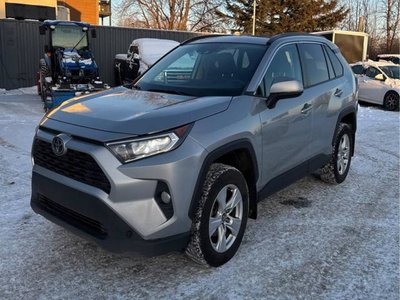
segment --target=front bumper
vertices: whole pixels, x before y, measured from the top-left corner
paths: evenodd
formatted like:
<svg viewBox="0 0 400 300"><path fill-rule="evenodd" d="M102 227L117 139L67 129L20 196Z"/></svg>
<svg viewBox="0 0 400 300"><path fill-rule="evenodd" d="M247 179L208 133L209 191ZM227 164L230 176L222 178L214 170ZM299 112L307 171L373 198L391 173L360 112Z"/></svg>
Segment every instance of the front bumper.
<svg viewBox="0 0 400 300"><path fill-rule="evenodd" d="M199 165L206 154L204 149L188 136L182 145L173 151L145 159L122 165L103 145L89 142L72 136L71 140L66 145L68 149L81 152L90 155L97 163L110 183L110 188L109 192L96 187L76 178L72 178L34 163L32 178L32 192L31 205L34 211L42 215L53 222L62 226L78 234L93 240L101 246L113 252L142 252L150 255L183 249L188 241L192 222L188 215L191 200L198 173L192 170L201 170ZM166 185L170 191L173 210L173 216L166 216L155 198L156 192L160 182ZM57 133L50 131L39 129L36 138L49 143Z"/></svg>
<svg viewBox="0 0 400 300"><path fill-rule="evenodd" d="M131 252L135 252L147 255L157 255L172 251L179 251L185 248L189 240L189 233L185 233L172 236L166 238L151 240L145 240L136 233L134 229L121 219L119 215L110 209L107 205L91 195L77 190L41 175L33 172L32 181L32 188L31 207L36 213L40 214L52 222L64 227L76 234L83 237L94 241L102 247L109 251L118 253Z"/></svg>

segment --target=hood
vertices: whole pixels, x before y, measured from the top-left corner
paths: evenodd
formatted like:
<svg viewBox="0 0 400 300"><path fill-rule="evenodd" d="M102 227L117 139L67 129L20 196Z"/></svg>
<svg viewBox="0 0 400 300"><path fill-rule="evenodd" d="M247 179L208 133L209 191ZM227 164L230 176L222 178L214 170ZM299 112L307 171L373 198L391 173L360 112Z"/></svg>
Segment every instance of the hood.
<svg viewBox="0 0 400 300"><path fill-rule="evenodd" d="M393 88L400 89L400 79L387 78L385 81L385 83L389 85Z"/></svg>
<svg viewBox="0 0 400 300"><path fill-rule="evenodd" d="M142 135L161 131L181 126L223 111L227 109L232 97L202 97L198 98L194 97L134 90L123 87L119 87L113 89L81 97L74 98L65 102L59 107L49 113L46 117L49 119L83 127L110 132L134 135ZM45 121L42 125L46 126Z"/></svg>

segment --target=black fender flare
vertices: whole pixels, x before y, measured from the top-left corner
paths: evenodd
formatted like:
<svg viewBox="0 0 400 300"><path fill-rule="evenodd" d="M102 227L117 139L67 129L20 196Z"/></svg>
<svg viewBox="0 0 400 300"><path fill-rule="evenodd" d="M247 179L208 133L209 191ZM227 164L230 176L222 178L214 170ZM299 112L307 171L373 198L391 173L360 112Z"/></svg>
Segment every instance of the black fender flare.
<svg viewBox="0 0 400 300"><path fill-rule="evenodd" d="M252 143L247 139L240 139L235 141L228 143L211 151L206 157L203 162L196 182L188 212L189 218L193 220L197 207L198 200L201 195L202 187L207 173L211 165L217 160L224 155L236 150L243 149L247 150L249 152L254 172L254 184L251 188L249 185L249 217L256 219L257 215L257 198L256 183L259 176L259 172L257 163L257 159Z"/></svg>
<svg viewBox="0 0 400 300"><path fill-rule="evenodd" d="M353 141L353 148L352 146L353 151L352 155L354 155L355 141L355 135L357 128L357 107L355 106L349 106L344 109L339 113L336 124L334 133L331 144L334 145L336 134L337 134L338 126L341 121L345 116L353 114L354 116L353 124L352 128L353 136L352 143Z"/></svg>

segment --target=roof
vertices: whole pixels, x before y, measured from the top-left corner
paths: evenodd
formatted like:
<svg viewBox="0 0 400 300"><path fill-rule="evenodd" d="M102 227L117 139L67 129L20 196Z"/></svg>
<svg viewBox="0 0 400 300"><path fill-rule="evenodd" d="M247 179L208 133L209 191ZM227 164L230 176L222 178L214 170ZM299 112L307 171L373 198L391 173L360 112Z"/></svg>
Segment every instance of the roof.
<svg viewBox="0 0 400 300"><path fill-rule="evenodd" d="M317 35L332 34L341 34L345 35L360 36L368 37L368 34L364 32L355 31L339 30L333 30L329 31L322 31L310 33L313 34Z"/></svg>
<svg viewBox="0 0 400 300"><path fill-rule="evenodd" d="M202 36L198 36L188 40L183 43L183 44L192 43L190 44L199 43L211 43L215 42L222 43L244 43L253 44L266 45L266 44L269 39L270 38L265 37L251 36L244 35L240 36L232 35L204 35Z"/></svg>
<svg viewBox="0 0 400 300"><path fill-rule="evenodd" d="M376 56L383 58L399 57L400 59L400 54L379 54Z"/></svg>
<svg viewBox="0 0 400 300"><path fill-rule="evenodd" d="M377 61L369 60L365 62L358 62L351 64L351 66L358 65L363 65L364 67L373 66L379 67L388 66L399 66L392 62L382 61Z"/></svg>
<svg viewBox="0 0 400 300"><path fill-rule="evenodd" d="M296 32L290 32L288 33L279 34L271 37L240 35L242 36L232 35L208 35L198 36L188 40L182 44L192 43L214 43L212 42L221 43L242 43L264 45L268 46L276 41L281 40L300 40L321 41L328 42L324 37L317 35L313 35L308 33Z"/></svg>
<svg viewBox="0 0 400 300"><path fill-rule="evenodd" d="M68 26L73 26L88 27L88 29L91 25L89 23L74 21L53 20L52 20L45 20L42 25L45 26L49 26L53 25L55 26L59 25Z"/></svg>

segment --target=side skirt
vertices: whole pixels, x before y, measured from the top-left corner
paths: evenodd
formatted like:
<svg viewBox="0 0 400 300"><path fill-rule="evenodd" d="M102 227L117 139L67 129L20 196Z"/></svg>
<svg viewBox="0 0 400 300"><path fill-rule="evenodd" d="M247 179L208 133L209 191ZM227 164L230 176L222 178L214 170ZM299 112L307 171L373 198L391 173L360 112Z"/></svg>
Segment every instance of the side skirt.
<svg viewBox="0 0 400 300"><path fill-rule="evenodd" d="M321 154L316 156L294 168L270 180L257 194L257 201L260 201L269 196L279 191L300 179L308 175L317 170L329 162L332 156L328 155Z"/></svg>

